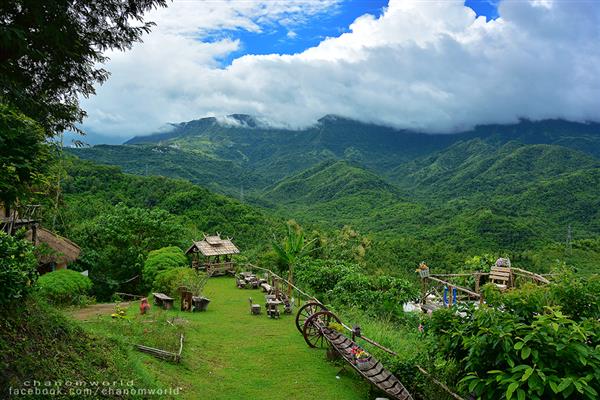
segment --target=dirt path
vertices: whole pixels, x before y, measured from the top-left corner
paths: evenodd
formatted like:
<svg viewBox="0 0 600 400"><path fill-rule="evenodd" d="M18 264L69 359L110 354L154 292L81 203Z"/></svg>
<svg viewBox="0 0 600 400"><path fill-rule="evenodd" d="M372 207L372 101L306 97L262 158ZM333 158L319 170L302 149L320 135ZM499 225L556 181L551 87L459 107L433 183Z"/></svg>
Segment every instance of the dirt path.
<svg viewBox="0 0 600 400"><path fill-rule="evenodd" d="M100 315L106 315L111 314L115 312L115 306L117 303L101 303L92 305L82 308L72 310L68 314L72 317L77 320L87 320L92 319ZM120 304L125 307L129 306L131 302L118 303Z"/></svg>

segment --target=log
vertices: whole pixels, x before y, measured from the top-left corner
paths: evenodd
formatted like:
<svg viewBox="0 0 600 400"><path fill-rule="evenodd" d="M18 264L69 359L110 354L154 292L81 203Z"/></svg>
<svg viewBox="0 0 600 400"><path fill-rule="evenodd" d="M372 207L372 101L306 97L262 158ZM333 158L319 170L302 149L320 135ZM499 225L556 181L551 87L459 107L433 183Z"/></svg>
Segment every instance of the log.
<svg viewBox="0 0 600 400"><path fill-rule="evenodd" d="M549 285L550 281L549 280L538 274L525 270L518 268L512 267L512 270L515 271L519 272L526 275L526 276L530 278Z"/></svg>
<svg viewBox="0 0 600 400"><path fill-rule="evenodd" d="M450 283L430 276L428 279L447 285L469 294L474 297L479 298L482 296L478 293L474 292L470 290Z"/></svg>

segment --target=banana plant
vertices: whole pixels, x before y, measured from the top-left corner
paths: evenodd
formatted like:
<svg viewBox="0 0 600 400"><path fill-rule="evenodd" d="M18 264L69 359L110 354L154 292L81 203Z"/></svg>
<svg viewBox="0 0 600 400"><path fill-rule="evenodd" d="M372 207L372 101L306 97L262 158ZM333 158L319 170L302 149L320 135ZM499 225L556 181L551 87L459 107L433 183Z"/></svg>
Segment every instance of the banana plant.
<svg viewBox="0 0 600 400"><path fill-rule="evenodd" d="M288 267L288 282L293 285L293 280L294 268L298 260L311 253L314 249L310 249L311 244L315 241L315 239L305 242L304 234L300 227L296 228L289 224L287 226L287 234L283 239L282 244L275 240L272 242L272 246L278 257L281 263ZM292 286L288 284L288 296L291 296Z"/></svg>

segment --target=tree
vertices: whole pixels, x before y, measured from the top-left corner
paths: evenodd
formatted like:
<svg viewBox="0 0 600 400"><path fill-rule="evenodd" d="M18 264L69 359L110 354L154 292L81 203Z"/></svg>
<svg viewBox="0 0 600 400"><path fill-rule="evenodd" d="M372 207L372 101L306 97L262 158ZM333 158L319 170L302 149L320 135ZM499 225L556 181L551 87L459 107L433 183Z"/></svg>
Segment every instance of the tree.
<svg viewBox="0 0 600 400"><path fill-rule="evenodd" d="M6 305L15 301L16 299L23 298L31 288L38 276L37 269L37 261L33 251L33 247L30 242L19 237L10 236L0 230L0 289L0 305Z"/></svg>
<svg viewBox="0 0 600 400"><path fill-rule="evenodd" d="M142 272L143 278L146 288L151 288L156 276L162 271L180 267L184 267L188 266L188 260L181 249L176 246L171 246L167 247L164 247L157 250L153 250L148 253L148 256L144 263L143 271Z"/></svg>
<svg viewBox="0 0 600 400"><path fill-rule="evenodd" d="M100 298L107 298L118 289L132 293L141 292L143 288L140 284L143 266L149 251L157 249L177 243L182 236L183 229L171 214L161 209L156 208L152 209L129 207L120 203L105 213L98 216L93 220L83 225L71 235L76 242L81 244L83 252L80 262L84 268L89 269L89 275L94 284L94 295Z"/></svg>
<svg viewBox="0 0 600 400"><path fill-rule="evenodd" d="M29 192L31 185L43 181L43 175L47 171L51 155L51 146L46 142L43 128L33 120L4 104L0 103L0 201L11 207L19 197Z"/></svg>
<svg viewBox="0 0 600 400"><path fill-rule="evenodd" d="M50 1L28 0L13 0L0 2L0 100L14 105L22 112L40 123L50 136L67 130L80 131L76 126L86 115L77 102L79 94L87 97L95 93L94 84L106 82L109 72L98 66L108 60L103 52L112 49L125 50L149 31L153 23L143 21L143 13L154 8L166 6L166 0L137 0L133 1L113 0L96 1L90 0L58 0Z"/></svg>
<svg viewBox="0 0 600 400"><path fill-rule="evenodd" d="M304 234L301 228L295 224L291 223L288 223L287 228L287 233L283 240L283 244L273 241L272 246L278 257L280 262L288 268L288 282L293 285L293 278L294 268L298 260L310 253L309 247L314 241L314 239L306 243L305 242ZM291 296L292 287L288 285L288 296Z"/></svg>

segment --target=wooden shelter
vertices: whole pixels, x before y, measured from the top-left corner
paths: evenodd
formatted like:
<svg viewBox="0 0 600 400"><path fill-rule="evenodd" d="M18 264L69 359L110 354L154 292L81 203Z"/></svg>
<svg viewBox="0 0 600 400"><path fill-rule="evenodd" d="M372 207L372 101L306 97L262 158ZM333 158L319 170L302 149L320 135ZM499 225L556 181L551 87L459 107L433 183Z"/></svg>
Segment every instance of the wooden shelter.
<svg viewBox="0 0 600 400"><path fill-rule="evenodd" d="M79 246L70 240L54 233L42 227L38 227L35 238L33 236L34 232L30 230L27 234L27 238L35 245L44 250L39 252L38 261L40 265L38 271L42 274L44 273L67 268L67 264L75 261L79 256L81 250Z"/></svg>
<svg viewBox="0 0 600 400"><path fill-rule="evenodd" d="M26 235L26 239L32 242L34 246L38 247L38 272L42 274L56 270L66 268L68 263L75 261L79 256L81 250L78 245L68 239L58 235L45 228L41 227L36 215L40 209L40 205L23 205L10 208L0 201L0 230L4 231L10 235L14 235L19 229L23 228L27 231Z"/></svg>
<svg viewBox="0 0 600 400"><path fill-rule="evenodd" d="M234 274L235 264L231 256L240 253L239 249L235 246L230 238L225 239L221 238L219 233L213 236L204 236L203 240L194 242L186 252L186 254L191 254L193 258L192 263L192 267L202 270L206 270L208 275L223 274L229 272Z"/></svg>

